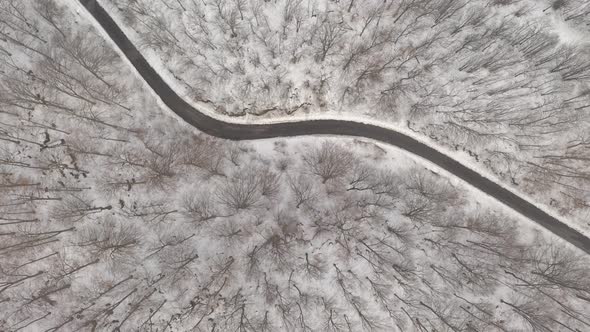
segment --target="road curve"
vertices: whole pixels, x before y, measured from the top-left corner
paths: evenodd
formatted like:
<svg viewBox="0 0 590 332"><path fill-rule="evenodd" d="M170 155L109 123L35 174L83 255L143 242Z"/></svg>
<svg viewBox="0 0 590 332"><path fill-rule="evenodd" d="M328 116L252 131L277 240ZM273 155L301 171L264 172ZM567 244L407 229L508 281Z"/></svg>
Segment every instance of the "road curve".
<svg viewBox="0 0 590 332"><path fill-rule="evenodd" d="M398 147L423 158L435 164L496 199L522 215L534 221L556 235L590 255L590 239L527 201L446 155L404 134L388 129L373 125L341 120L309 120L289 123L267 124L240 124L224 122L202 113L190 105L175 92L149 64L106 11L94 0L79 0L121 50L147 83L170 109L192 126L203 132L216 137L233 140L246 140L307 135L337 135L363 137L372 139Z"/></svg>

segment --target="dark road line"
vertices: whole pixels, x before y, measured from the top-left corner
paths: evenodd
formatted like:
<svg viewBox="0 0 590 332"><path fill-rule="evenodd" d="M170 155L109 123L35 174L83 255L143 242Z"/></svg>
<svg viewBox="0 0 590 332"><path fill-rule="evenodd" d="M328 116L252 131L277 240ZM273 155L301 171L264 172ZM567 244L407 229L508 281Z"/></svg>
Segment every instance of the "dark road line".
<svg viewBox="0 0 590 332"><path fill-rule="evenodd" d="M199 130L212 136L233 140L246 140L309 135L338 135L362 137L372 139L398 147L423 158L435 164L540 225L556 235L587 253L590 254L590 239L564 223L548 214L529 202L448 156L404 134L388 129L373 125L341 120L308 120L288 123L266 124L238 124L221 121L200 112L189 104L175 92L149 64L106 11L94 0L79 0L121 50L147 83L167 106L185 121Z"/></svg>

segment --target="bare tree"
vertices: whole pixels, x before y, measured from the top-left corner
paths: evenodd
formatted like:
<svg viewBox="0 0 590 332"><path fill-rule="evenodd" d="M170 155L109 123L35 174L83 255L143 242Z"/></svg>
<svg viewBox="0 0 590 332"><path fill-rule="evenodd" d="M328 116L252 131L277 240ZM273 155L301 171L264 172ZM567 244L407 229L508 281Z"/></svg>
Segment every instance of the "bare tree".
<svg viewBox="0 0 590 332"><path fill-rule="evenodd" d="M303 159L311 173L321 177L322 183L326 183L328 180L332 180L340 178L344 176L349 172L352 165L353 159L352 155L342 147L335 143L326 141L321 144L321 147L313 147L304 155Z"/></svg>
<svg viewBox="0 0 590 332"><path fill-rule="evenodd" d="M52 212L53 217L74 221L79 221L91 215L98 214L104 211L108 211L112 209L112 205L95 205L91 198L85 195L74 194L70 194L62 200L60 198L60 203L56 206Z"/></svg>
<svg viewBox="0 0 590 332"><path fill-rule="evenodd" d="M258 171L259 173L261 190L261 194L269 199L273 199L276 198L280 190L280 175L272 171L268 166L264 166Z"/></svg>
<svg viewBox="0 0 590 332"><path fill-rule="evenodd" d="M184 199L184 209L186 214L194 221L199 223L207 221L222 216L218 210L214 198L209 195L204 191L192 194L188 194Z"/></svg>
<svg viewBox="0 0 590 332"><path fill-rule="evenodd" d="M295 197L296 208L297 208L313 199L316 195L316 193L313 182L308 178L305 175L299 174L296 178L288 177L288 180L290 188Z"/></svg>
<svg viewBox="0 0 590 332"><path fill-rule="evenodd" d="M331 18L325 17L318 27L319 31L319 35L317 35L318 41L317 39L318 47L315 57L317 62L324 62L327 56L332 53L337 46L345 31L344 28L340 22L333 22Z"/></svg>
<svg viewBox="0 0 590 332"><path fill-rule="evenodd" d="M306 251L304 258L304 263L301 264L301 269L304 274L309 278L316 279L320 279L326 271L326 264L324 260L318 255L314 255L310 256Z"/></svg>
<svg viewBox="0 0 590 332"><path fill-rule="evenodd" d="M255 168L248 168L238 172L237 172L220 181L220 186L216 193L216 196L219 202L228 208L235 211L240 210L246 210L255 207L260 200L262 195L262 188L260 175Z"/></svg>
<svg viewBox="0 0 590 332"><path fill-rule="evenodd" d="M225 160L222 146L218 142L207 139L195 139L186 143L182 159L182 162L187 165L198 167L206 171L209 175L213 176L215 175L224 176L224 162Z"/></svg>
<svg viewBox="0 0 590 332"><path fill-rule="evenodd" d="M553 331L556 326L554 322L556 321L553 314L547 311L543 301L539 299L521 300L517 302L506 301L501 298L501 303L509 307L514 314L525 324L534 331Z"/></svg>
<svg viewBox="0 0 590 332"><path fill-rule="evenodd" d="M277 268L281 270L289 270L292 266L294 241L278 231L274 231L264 237L264 241L258 246L258 250L262 258L265 259L271 263Z"/></svg>
<svg viewBox="0 0 590 332"><path fill-rule="evenodd" d="M115 221L111 219L106 219L87 229L86 230L82 240L75 245L82 247L88 247L100 257L104 257L113 260L120 260L128 257L134 254L140 245L140 237L139 230L131 224Z"/></svg>

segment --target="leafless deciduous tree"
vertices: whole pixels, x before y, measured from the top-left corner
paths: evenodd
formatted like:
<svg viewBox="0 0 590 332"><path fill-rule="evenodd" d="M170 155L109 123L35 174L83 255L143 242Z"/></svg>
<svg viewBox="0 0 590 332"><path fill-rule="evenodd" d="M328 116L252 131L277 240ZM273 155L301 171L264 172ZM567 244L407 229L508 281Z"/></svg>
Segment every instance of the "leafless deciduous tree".
<svg viewBox="0 0 590 332"><path fill-rule="evenodd" d="M74 221L79 221L91 215L98 214L102 212L112 210L112 205L102 205L100 206L94 205L92 199L83 195L72 194L60 200L60 204L55 207L54 211L52 211L52 217L57 218L66 219Z"/></svg>
<svg viewBox="0 0 590 332"><path fill-rule="evenodd" d="M304 156L304 160L308 168L311 173L321 177L322 183L326 183L329 180L334 180L343 177L349 172L353 162L353 158L350 153L338 144L331 142L323 142L320 147L312 147Z"/></svg>
<svg viewBox="0 0 590 332"><path fill-rule="evenodd" d="M296 178L292 178L290 175L288 180L290 189L295 197L296 208L298 208L315 197L316 193L313 182L307 177L305 175L299 174Z"/></svg>
<svg viewBox="0 0 590 332"><path fill-rule="evenodd" d="M280 174L277 173L271 170L269 167L266 166L259 170L258 169L260 180L261 194L266 197L270 199L274 199L278 195L280 188Z"/></svg>
<svg viewBox="0 0 590 332"><path fill-rule="evenodd" d="M224 176L224 162L225 160L222 148L219 143L206 139L195 139L186 143L186 145L182 160L184 164L197 167L206 171L210 175L217 175Z"/></svg>
<svg viewBox="0 0 590 332"><path fill-rule="evenodd" d="M218 210L215 199L208 191L203 188L199 193L189 194L184 198L184 208L187 215L196 222L203 222L222 216Z"/></svg>
<svg viewBox="0 0 590 332"><path fill-rule="evenodd" d="M259 174L257 169L251 168L247 168L239 172L237 172L221 180L220 186L216 193L216 196L219 202L231 210L246 210L255 207L259 202L262 196L261 174Z"/></svg>
<svg viewBox="0 0 590 332"><path fill-rule="evenodd" d="M133 255L136 250L140 247L140 239L139 229L132 224L124 222L119 222L109 219L99 222L97 226L87 228L82 241L75 245L82 247L90 247L92 251L96 252L97 256L109 259L119 259L126 258L125 256Z"/></svg>

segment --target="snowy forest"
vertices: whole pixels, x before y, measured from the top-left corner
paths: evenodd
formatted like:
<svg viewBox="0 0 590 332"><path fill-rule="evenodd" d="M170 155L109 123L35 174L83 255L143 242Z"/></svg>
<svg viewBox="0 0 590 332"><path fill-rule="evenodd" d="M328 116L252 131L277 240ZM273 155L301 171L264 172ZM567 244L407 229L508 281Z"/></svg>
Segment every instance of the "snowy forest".
<svg viewBox="0 0 590 332"><path fill-rule="evenodd" d="M315 137L236 142L207 137L167 111L91 22L88 14L69 0L1 0L0 5L0 331L454 331L589 331L590 323L590 257L560 239L449 176L401 151L365 140L340 137ZM206 98L229 113L238 104L277 102L298 91L291 106L275 106L283 112L300 113L293 105L358 108L380 103L380 112L406 118L426 133L460 136L485 160L493 156L490 146L527 145L526 152L505 152L503 162L489 159L492 166L538 164L526 166L522 185L532 188L559 188L572 199L559 198L570 210L587 209L588 133L583 130L589 95L584 86L590 68L572 64L587 61L582 47L564 46L559 54L551 51L557 39L543 34L514 34L515 24L502 25L501 15L519 16L513 10L526 1L497 0L486 3L447 0L448 9L419 1L329 2L323 7L310 1L278 1L138 0L119 3L130 23L148 27L143 47L157 49L176 71L181 66L185 82L195 89L195 98ZM264 88L258 83L285 71L271 63L291 63L293 73L305 59L326 68L297 76L304 81L272 81ZM546 12L557 11L581 28L589 21L584 2L561 1L548 5ZM217 52L246 59L235 46L266 42L269 48L254 63L223 58ZM555 155L536 160L535 135L554 137ZM438 75L444 63L458 63L454 57L482 61L450 76ZM414 43L413 47L389 59L385 43ZM496 33L524 40L507 49ZM518 113L505 112L526 91L527 97ZM435 110L408 104L420 95L421 105L436 104ZM523 58L497 52L521 52L526 46L530 53ZM357 76L364 65L368 71L350 84L341 78ZM350 56L348 67L326 74ZM308 25L310 9L320 28ZM469 54L484 51L490 47L489 58ZM337 92L339 83L350 85L350 90ZM283 27L280 35L263 26ZM274 7L285 16L267 16ZM279 46L275 59L267 53ZM537 67L526 65L545 57ZM268 99L255 97L266 89ZM452 90L470 86L455 96ZM311 42L302 38L316 32ZM551 71L557 60L564 64ZM454 34L453 42L442 36ZM192 23L178 30L181 22Z"/></svg>
<svg viewBox="0 0 590 332"><path fill-rule="evenodd" d="M312 0L282 0L260 1L233 0L101 0L132 33L136 43L160 66L167 69L177 85L185 90L187 98L206 103L219 114L234 117L253 115L263 118L295 118L307 115L333 114L337 117L360 116L405 128L439 146L462 153L478 168L485 169L519 192L526 194L590 232L590 31L590 3L586 0Z"/></svg>

